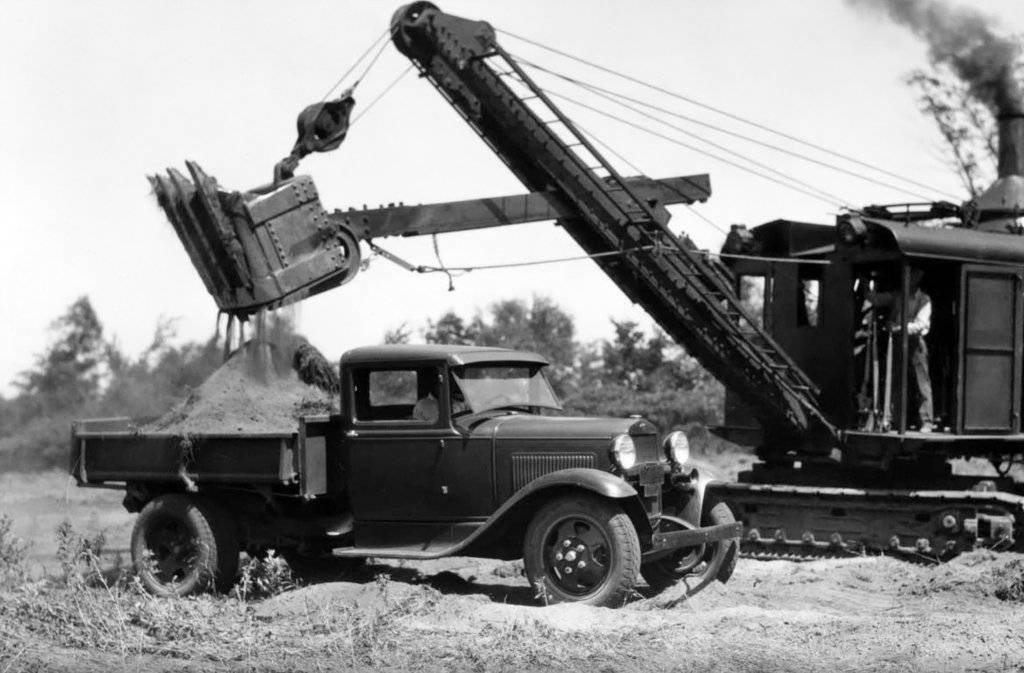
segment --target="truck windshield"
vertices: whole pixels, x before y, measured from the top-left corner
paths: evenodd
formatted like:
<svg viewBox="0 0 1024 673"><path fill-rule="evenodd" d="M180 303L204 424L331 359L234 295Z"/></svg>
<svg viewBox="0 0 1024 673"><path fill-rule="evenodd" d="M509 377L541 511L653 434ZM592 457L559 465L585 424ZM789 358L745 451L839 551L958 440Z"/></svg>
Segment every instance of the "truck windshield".
<svg viewBox="0 0 1024 673"><path fill-rule="evenodd" d="M465 398L466 403L473 413L502 407L519 406L561 409L561 405L543 374L541 365L506 364L469 365L453 369L452 373Z"/></svg>

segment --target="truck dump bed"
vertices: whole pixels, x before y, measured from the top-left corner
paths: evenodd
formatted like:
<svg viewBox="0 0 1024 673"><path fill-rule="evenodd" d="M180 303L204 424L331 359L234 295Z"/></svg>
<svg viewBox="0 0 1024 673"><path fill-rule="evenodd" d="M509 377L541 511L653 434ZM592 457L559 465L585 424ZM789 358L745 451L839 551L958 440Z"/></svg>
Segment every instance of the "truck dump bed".
<svg viewBox="0 0 1024 673"><path fill-rule="evenodd" d="M300 421L295 433L262 433L182 434L140 432L138 424L127 418L77 420L72 428L71 471L80 485L100 485L107 482L145 481L149 482L172 481L289 485L298 484L301 468L299 446L306 436L306 418Z"/></svg>

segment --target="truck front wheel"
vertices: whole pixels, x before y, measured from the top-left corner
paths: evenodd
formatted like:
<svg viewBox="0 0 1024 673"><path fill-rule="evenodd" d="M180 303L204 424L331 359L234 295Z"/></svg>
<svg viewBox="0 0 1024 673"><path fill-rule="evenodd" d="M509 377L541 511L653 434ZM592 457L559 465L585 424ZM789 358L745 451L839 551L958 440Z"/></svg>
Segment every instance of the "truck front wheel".
<svg viewBox="0 0 1024 673"><path fill-rule="evenodd" d="M605 607L620 607L633 595L638 576L641 554L637 532L628 516L616 503L594 496L582 494L555 499L541 508L528 526L524 542L524 563L528 578L538 590L542 599L547 603L576 602Z"/></svg>
<svg viewBox="0 0 1024 673"><path fill-rule="evenodd" d="M224 592L232 586L238 566L239 548L235 527L230 515L214 502L201 498L180 494L168 494L157 497L144 507L134 526L131 542L132 559L141 582L150 593L161 596L183 596L214 588Z"/></svg>

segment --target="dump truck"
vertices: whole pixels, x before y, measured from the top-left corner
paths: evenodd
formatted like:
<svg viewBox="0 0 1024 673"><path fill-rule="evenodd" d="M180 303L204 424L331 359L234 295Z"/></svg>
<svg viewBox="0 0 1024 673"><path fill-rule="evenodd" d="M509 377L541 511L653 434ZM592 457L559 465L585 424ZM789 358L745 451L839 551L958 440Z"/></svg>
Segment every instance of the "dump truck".
<svg viewBox="0 0 1024 673"><path fill-rule="evenodd" d="M211 587L226 589L234 582L241 550L255 557L274 549L299 571L324 558L432 559L454 555L523 560L527 576L545 601L620 606L632 596L639 577L659 591L685 579L688 595L730 577L735 563L740 529L726 505L704 498L709 478L690 465L686 437L678 431L660 438L654 425L640 418L582 418L565 415L545 375L546 360L536 354L496 348L433 345L389 345L351 349L341 359L341 413L301 418L294 433L188 434L144 431L127 419L80 421L73 426L72 471L80 486L125 488L124 508L138 513L131 539L131 554L144 587L157 595L182 595Z"/></svg>

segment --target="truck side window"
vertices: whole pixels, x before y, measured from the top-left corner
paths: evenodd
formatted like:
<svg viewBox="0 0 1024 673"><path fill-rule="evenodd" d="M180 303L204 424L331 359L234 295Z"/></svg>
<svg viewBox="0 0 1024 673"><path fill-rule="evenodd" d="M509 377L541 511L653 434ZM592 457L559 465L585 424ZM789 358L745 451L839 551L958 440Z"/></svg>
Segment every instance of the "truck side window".
<svg viewBox="0 0 1024 673"><path fill-rule="evenodd" d="M354 371L356 419L360 421L407 421L436 422L438 394L438 373L436 367L422 367L414 369L363 369ZM434 409L433 417L429 412Z"/></svg>
<svg viewBox="0 0 1024 673"><path fill-rule="evenodd" d="M371 407L379 407L401 405L414 405L417 400L417 373L413 370L385 370L383 371L372 371L369 375L369 402Z"/></svg>

